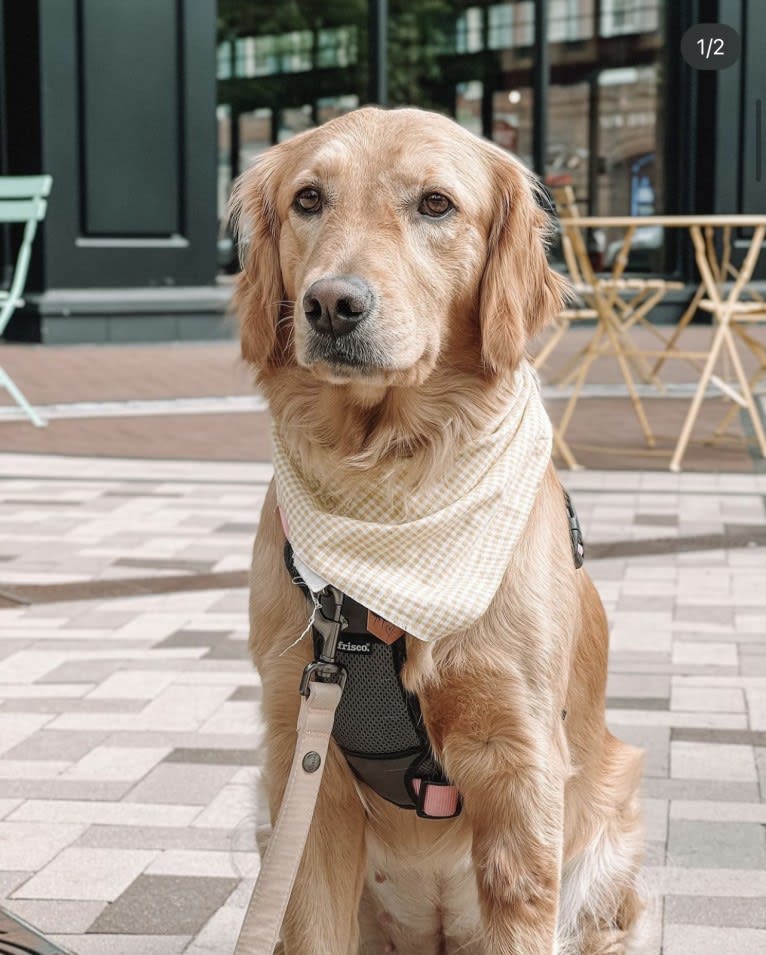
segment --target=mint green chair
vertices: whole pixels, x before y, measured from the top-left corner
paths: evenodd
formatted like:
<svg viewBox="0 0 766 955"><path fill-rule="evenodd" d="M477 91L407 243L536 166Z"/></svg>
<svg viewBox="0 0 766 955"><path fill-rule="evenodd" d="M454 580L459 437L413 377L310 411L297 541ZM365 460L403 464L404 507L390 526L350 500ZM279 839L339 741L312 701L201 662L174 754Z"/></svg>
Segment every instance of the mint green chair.
<svg viewBox="0 0 766 955"><path fill-rule="evenodd" d="M52 179L51 175L0 177L0 224L24 224L24 230L9 288L0 292L0 337L15 309L24 303L22 295L26 280L30 261L32 245L38 224L45 217L47 205L46 199L51 190ZM38 415L4 369L0 366L0 387L5 388L34 424L40 428L47 423Z"/></svg>

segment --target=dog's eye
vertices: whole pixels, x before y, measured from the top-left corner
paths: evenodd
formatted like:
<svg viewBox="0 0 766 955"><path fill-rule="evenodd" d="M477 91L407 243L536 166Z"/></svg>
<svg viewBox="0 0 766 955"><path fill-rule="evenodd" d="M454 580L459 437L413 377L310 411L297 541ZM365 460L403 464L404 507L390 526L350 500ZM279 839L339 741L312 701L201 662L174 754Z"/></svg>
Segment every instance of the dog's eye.
<svg viewBox="0 0 766 955"><path fill-rule="evenodd" d="M420 203L418 210L421 214L434 218L441 218L454 208L452 203L445 195L435 192L424 196Z"/></svg>
<svg viewBox="0 0 766 955"><path fill-rule="evenodd" d="M315 213L321 210L322 202L322 198L320 193L317 189L311 188L307 188L298 192L294 200L294 207L299 211L307 213Z"/></svg>

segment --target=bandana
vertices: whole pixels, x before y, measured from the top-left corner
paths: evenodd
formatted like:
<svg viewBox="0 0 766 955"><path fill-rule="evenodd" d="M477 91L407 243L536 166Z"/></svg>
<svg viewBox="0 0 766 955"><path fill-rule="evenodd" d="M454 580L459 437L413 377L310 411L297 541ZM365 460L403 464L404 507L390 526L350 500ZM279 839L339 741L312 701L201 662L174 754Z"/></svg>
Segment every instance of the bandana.
<svg viewBox="0 0 766 955"><path fill-rule="evenodd" d="M298 566L329 582L385 621L427 643L471 625L486 611L501 582L513 552L523 532L551 454L552 428L540 396L537 378L526 361L516 371L507 407L482 436L459 454L439 479L420 490L392 488L390 482L362 487L351 500L344 496L342 506L333 502L331 488L321 487L311 475L302 472L287 448L276 424L272 423L273 455L279 505Z"/></svg>

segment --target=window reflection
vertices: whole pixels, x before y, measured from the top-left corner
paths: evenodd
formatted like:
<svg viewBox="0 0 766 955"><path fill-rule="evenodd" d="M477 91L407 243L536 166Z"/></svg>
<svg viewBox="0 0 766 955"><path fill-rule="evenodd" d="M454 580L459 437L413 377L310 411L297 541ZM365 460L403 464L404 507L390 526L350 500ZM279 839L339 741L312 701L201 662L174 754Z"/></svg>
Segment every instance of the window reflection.
<svg viewBox="0 0 766 955"><path fill-rule="evenodd" d="M665 211L663 151L665 104L661 63L665 6L664 0L547 0L550 73L544 177L549 186L572 185L581 211L593 214L647 214ZM367 102L367 2L350 0L328 5L326 0L301 0L300 4L245 5L236 0L219 0L220 33L217 66L222 103L229 111L221 116L220 161L232 173L247 166L261 150ZM539 0L494 3L487 0L412 0L391 5L388 50L391 105L414 104L452 114L466 129L491 138L531 167L535 12ZM228 156L226 123L235 124ZM228 172L222 168L218 192L223 195Z"/></svg>

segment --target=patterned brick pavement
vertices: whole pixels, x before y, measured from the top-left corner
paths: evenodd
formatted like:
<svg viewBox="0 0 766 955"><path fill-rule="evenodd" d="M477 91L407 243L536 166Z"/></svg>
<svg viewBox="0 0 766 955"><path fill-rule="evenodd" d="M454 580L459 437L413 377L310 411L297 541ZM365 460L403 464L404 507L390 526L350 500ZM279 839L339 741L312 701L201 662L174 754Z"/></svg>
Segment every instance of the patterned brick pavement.
<svg viewBox="0 0 766 955"><path fill-rule="evenodd" d="M256 799L259 684L246 656L246 571L257 515L270 471L268 464L57 457L0 454L0 896L7 907L79 955L230 955L257 867L253 837L260 818ZM592 555L587 564L605 601L613 628L607 715L614 733L647 749L645 804L649 848L644 882L654 897L645 955L755 955L766 950L766 495L766 474L669 473L588 471L565 476L581 516ZM214 588L226 574L234 574L239 585ZM125 596L132 581L140 595ZM139 590L151 578L152 593Z"/></svg>

